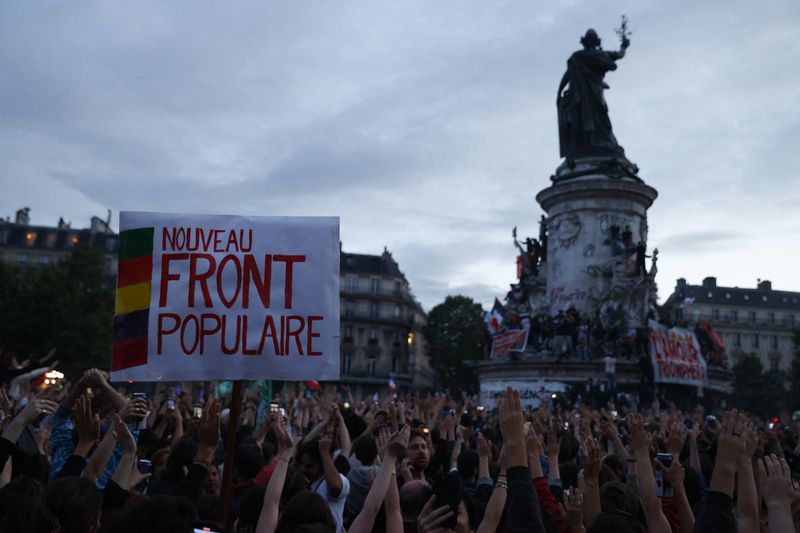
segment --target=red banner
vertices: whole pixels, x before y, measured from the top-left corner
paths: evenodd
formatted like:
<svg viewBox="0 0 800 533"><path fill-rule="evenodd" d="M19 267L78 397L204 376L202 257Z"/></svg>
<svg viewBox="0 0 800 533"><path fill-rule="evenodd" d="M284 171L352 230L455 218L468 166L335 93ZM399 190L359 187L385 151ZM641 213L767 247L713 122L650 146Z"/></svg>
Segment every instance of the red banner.
<svg viewBox="0 0 800 533"><path fill-rule="evenodd" d="M499 356L507 355L512 349L517 350L523 350L526 344L528 332L527 330L512 330L495 335L493 340L492 349L490 356L492 358Z"/></svg>

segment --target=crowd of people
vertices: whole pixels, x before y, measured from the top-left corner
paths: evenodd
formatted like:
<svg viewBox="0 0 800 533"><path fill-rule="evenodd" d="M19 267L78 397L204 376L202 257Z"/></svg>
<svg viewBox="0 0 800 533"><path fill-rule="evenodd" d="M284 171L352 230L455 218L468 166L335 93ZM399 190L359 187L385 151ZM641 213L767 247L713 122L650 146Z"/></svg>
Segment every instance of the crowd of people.
<svg viewBox="0 0 800 533"><path fill-rule="evenodd" d="M331 385L317 389L291 382L266 399L254 388L247 388L236 420L230 396L215 397L208 385L163 383L143 394L135 383L114 387L103 372L93 368L72 384L65 382L47 387L17 381L16 391L0 388L0 409L3 415L0 443L0 531L34 533L151 532L188 533L193 531L274 532L558 532L795 531L800 517L800 438L800 411L782 426L735 410L716 414L659 403L638 407L564 400L536 408L523 406L517 391L509 389L486 406L467 396L414 392L354 397L348 387ZM232 479L230 492L223 487L224 476Z"/></svg>

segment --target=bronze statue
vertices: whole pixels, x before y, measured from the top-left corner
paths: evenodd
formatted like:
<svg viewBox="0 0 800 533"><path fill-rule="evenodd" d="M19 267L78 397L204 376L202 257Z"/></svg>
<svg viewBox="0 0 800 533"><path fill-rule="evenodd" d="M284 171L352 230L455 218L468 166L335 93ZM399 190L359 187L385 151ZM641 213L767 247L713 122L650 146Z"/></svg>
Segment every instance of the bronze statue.
<svg viewBox="0 0 800 533"><path fill-rule="evenodd" d="M620 51L604 51L601 47L601 40L593 29L589 29L580 41L584 49L574 52L567 62L567 70L564 74L559 85L557 101L560 143L560 155L566 158L570 167L576 159L587 157L607 157L625 160L624 151L614 136L603 91L609 87L603 80L606 72L617 69L616 61L624 57L626 49L631 45L627 28L627 20L623 15L621 28L617 31L621 39Z"/></svg>

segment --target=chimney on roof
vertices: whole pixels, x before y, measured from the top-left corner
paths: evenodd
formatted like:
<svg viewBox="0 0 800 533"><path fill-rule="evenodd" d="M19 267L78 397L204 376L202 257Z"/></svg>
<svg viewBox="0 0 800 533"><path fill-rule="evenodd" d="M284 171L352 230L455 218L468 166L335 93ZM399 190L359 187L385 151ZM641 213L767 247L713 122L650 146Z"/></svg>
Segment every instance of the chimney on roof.
<svg viewBox="0 0 800 533"><path fill-rule="evenodd" d="M759 280L758 284L757 285L757 289L763 291L767 292L772 290L772 288L771 281L767 280Z"/></svg>
<svg viewBox="0 0 800 533"><path fill-rule="evenodd" d="M702 286L704 288L715 288L717 284L717 282L716 277L707 277L703 279Z"/></svg>
<svg viewBox="0 0 800 533"><path fill-rule="evenodd" d="M676 284L676 290L680 291L681 290L685 290L687 285L687 280L684 278L678 278Z"/></svg>
<svg viewBox="0 0 800 533"><path fill-rule="evenodd" d="M28 226L30 222L30 207L24 207L16 211L15 224L23 226Z"/></svg>

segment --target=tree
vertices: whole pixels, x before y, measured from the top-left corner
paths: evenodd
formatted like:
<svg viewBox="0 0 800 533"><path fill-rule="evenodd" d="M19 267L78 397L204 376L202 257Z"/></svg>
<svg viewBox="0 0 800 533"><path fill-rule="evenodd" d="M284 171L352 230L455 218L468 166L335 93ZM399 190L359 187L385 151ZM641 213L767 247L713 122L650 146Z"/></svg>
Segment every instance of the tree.
<svg viewBox="0 0 800 533"><path fill-rule="evenodd" d="M482 306L466 296L447 296L444 302L434 307L428 315L426 325L423 329L423 334L426 340L433 367L440 385L463 390L473 390L478 381L473 367L468 362L475 361L481 357L481 343L484 327Z"/></svg>
<svg viewBox="0 0 800 533"><path fill-rule="evenodd" d="M785 407L791 412L795 411L800 409L800 329L795 331L794 340L794 353L790 367L788 371L788 389L785 398Z"/></svg>
<svg viewBox="0 0 800 533"><path fill-rule="evenodd" d="M106 369L109 365L112 339L114 295L113 281L103 274L103 256L80 245L63 261L40 268L21 269L0 263L0 348L21 358L42 357L52 348L57 348L56 357L61 363L60 369L71 374L95 366Z"/></svg>
<svg viewBox="0 0 800 533"><path fill-rule="evenodd" d="M783 392L782 377L778 374L770 372L765 372L761 361L754 355L747 355L741 359L737 365L733 367L733 388L732 407L740 408L764 417L776 416L779 412Z"/></svg>

